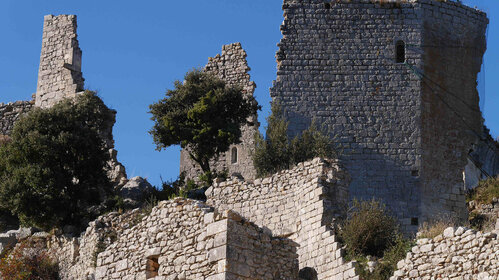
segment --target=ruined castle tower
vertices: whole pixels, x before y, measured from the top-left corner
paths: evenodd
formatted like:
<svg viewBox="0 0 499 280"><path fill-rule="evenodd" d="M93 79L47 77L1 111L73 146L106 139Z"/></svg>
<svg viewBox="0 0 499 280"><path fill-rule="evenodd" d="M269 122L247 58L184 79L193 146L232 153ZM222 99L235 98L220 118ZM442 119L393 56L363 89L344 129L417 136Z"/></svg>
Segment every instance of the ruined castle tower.
<svg viewBox="0 0 499 280"><path fill-rule="evenodd" d="M481 133L482 123L476 84L486 46L485 30L489 21L484 13L455 2L428 0L387 1L371 0L283 0L284 21L281 27L283 37L279 44L277 78L271 90L272 99L281 104L290 123L288 132L292 137L306 128L314 118L326 128L344 150L342 157L351 176L350 198L368 199L375 197L384 201L401 222L405 231L414 231L421 222L436 218L457 216L464 219L466 213L462 173L467 162L467 155L472 145Z"/></svg>
<svg viewBox="0 0 499 280"><path fill-rule="evenodd" d="M76 15L58 15L60 16L46 15L44 19L42 49L41 53L37 87L35 105L42 108L49 107L65 97L73 97L79 92L83 91L84 81L81 70L82 51L79 47L76 30L77 28Z"/></svg>
<svg viewBox="0 0 499 280"><path fill-rule="evenodd" d="M227 45L223 45L222 53L210 58L208 64L205 66L204 71L214 74L224 81L230 86L237 86L242 88L243 94L252 96L256 87L255 83L251 81L248 73L250 70L246 58L247 54L239 42ZM256 170L254 169L251 154L251 150L254 146L254 136L258 129L258 124L257 115L249 117L254 125L246 125L242 127L241 143L236 145L231 145L228 151L220 155L219 159L210 162L210 166L218 171L228 170L229 176L235 174L240 175L246 179L254 179L256 175ZM202 173L201 169L198 164L191 159L187 151L181 150L180 172L185 172L186 178L195 178Z"/></svg>

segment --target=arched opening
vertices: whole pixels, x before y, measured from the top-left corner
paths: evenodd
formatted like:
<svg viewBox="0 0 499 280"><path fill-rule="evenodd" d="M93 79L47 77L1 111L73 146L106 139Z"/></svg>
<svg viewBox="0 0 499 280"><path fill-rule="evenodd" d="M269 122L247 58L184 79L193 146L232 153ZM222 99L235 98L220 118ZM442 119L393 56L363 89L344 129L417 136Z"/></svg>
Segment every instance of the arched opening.
<svg viewBox="0 0 499 280"><path fill-rule="evenodd" d="M309 267L305 267L299 271L299 279L302 280L318 280L317 271L316 273L315 269Z"/></svg>
<svg viewBox="0 0 499 280"><path fill-rule="evenodd" d="M396 43L395 47L396 53L396 63L404 63L406 59L405 48L405 42L401 40L398 40Z"/></svg>
<svg viewBox="0 0 499 280"><path fill-rule="evenodd" d="M238 161L238 152L236 147L233 147L231 150L231 162L232 164L236 164Z"/></svg>

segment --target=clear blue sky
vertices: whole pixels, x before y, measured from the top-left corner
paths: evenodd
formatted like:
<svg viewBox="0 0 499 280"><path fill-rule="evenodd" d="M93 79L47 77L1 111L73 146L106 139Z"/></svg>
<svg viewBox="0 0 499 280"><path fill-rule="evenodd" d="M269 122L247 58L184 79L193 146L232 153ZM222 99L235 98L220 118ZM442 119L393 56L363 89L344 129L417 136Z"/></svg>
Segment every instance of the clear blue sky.
<svg viewBox="0 0 499 280"><path fill-rule="evenodd" d="M174 79L182 79L184 73L193 68L205 66L208 58L220 52L223 44L241 42L247 53L252 78L257 84L255 96L264 109L259 116L262 127L269 110L269 89L276 76L275 54L281 35L279 29L282 19L281 0L195 0L138 1L124 0L119 1L17 0L0 0L0 102L28 100L36 90L36 85L44 14L78 14L78 37L83 54L82 69L87 89L97 90L108 106L118 111L114 134L119 160L126 166L129 177L136 176L147 177L151 183L159 185L161 175L164 180L176 179L179 169L179 150L176 146L160 152L156 151L148 130L153 126L148 113L148 105L164 97L165 90L172 87ZM481 76L485 82L485 102L483 110L487 126L491 129L494 137L499 137L499 0L464 0L470 6L476 6L488 13L490 20L488 39L488 50L485 57L485 74Z"/></svg>

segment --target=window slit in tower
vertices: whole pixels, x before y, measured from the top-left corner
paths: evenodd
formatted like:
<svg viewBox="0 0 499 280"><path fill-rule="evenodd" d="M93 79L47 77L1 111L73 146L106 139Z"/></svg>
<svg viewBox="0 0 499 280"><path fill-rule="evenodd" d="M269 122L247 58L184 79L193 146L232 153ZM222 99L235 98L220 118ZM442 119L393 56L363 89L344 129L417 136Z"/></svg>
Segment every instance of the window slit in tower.
<svg viewBox="0 0 499 280"><path fill-rule="evenodd" d="M238 152L236 147L233 147L231 151L231 163L234 164L238 162Z"/></svg>
<svg viewBox="0 0 499 280"><path fill-rule="evenodd" d="M400 40L396 42L395 51L396 49L396 63L404 63L406 59L405 48L405 42L401 40Z"/></svg>

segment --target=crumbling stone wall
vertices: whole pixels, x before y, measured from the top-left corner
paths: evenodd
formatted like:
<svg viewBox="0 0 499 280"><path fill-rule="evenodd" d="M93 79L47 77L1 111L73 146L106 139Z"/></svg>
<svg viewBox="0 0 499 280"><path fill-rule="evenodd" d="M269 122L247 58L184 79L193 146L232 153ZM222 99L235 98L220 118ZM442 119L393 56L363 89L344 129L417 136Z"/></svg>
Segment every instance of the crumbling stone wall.
<svg viewBox="0 0 499 280"><path fill-rule="evenodd" d="M460 227L458 228L447 228L444 233L432 239L422 239L418 240L417 245L408 253L406 258L397 264L398 269L390 279L392 280L405 279L496 279L499 274L499 241L496 233L487 233L477 232L473 230Z"/></svg>
<svg viewBox="0 0 499 280"><path fill-rule="evenodd" d="M81 63L82 53L78 43L76 29L77 28L76 15L62 15L58 16L48 15L44 17L44 21L42 48L41 52L35 105L43 108L51 106L63 98L72 97L83 90L84 82L81 70Z"/></svg>
<svg viewBox="0 0 499 280"><path fill-rule="evenodd" d="M95 279L143 279L158 276L169 277L166 279L273 279L297 279L298 269L296 258L296 245L292 241L280 238L273 238L254 225L243 220L239 215L230 212L220 213L214 212L212 208L193 200L179 198L171 201L164 201L152 210L151 214L131 229L126 229L117 240L98 255Z"/></svg>
<svg viewBox="0 0 499 280"><path fill-rule="evenodd" d="M63 280L79 280L94 279L96 269L97 255L101 252L123 234L125 230L130 228L140 220L143 214L137 209L131 211L121 214L117 212L112 212L102 216L91 222L85 231L81 236L77 237L61 235L45 236L47 249L50 255L57 261L60 271L59 277Z"/></svg>
<svg viewBox="0 0 499 280"><path fill-rule="evenodd" d="M422 1L423 25L423 44L407 50L423 53L422 78L421 90L422 94L421 131L422 164L421 171L421 190L422 194L421 215L428 218L439 216L456 216L462 220L467 220L467 211L465 201L465 187L463 183L463 172L468 162L468 153L482 136L482 118L479 106L479 95L476 88L477 75L480 71L483 57L486 47L485 33L488 21L485 14L457 3L450 2L444 3L428 1Z"/></svg>
<svg viewBox="0 0 499 280"><path fill-rule="evenodd" d="M23 115L27 113L33 108L34 102L32 101L16 101L16 102L4 104L5 103L0 103L0 135L10 135L14 126L15 122Z"/></svg>
<svg viewBox="0 0 499 280"><path fill-rule="evenodd" d="M256 180L252 182L243 181L236 178L226 182L216 183L206 191L208 205L213 205L216 209L225 210L231 209L245 218L261 227L267 228L273 236L286 236L300 245L297 250L300 269L308 267L316 270L319 279L357 279L353 262L346 263L342 257L343 252L331 227L334 217L345 213L348 196L348 189L349 177L337 160L323 160L318 158L311 161L298 164L295 168L277 173L271 177Z"/></svg>
<svg viewBox="0 0 499 280"><path fill-rule="evenodd" d="M276 57L278 66L277 77L271 90L272 99L281 104L290 123L288 132L292 137L306 128L315 117L345 150L342 157L351 176L350 196L363 199L374 197L383 200L398 218L404 231L416 231L419 223L428 219L437 211L442 214L463 213L466 207L457 183L462 184L463 159L472 143L469 137L461 137L468 131L439 98L427 88L427 80L422 74L430 77L458 97L445 93L445 102L458 103L457 98L464 99L472 108L478 108L478 96L474 87L484 49L483 33L487 23L485 14L457 3L428 0L395 1L351 0L328 1L318 0L305 1L285 0L283 5L284 19L281 29L283 34ZM453 108L465 116L471 128L480 128L481 124L475 121L480 114L460 106ZM444 43L467 47L476 43L476 51L471 52L465 48L443 48ZM402 45L402 51L397 52L397 43ZM460 57L451 63L446 63L454 57ZM450 88L451 82L461 80Z"/></svg>
<svg viewBox="0 0 499 280"><path fill-rule="evenodd" d="M205 67L204 71L214 74L224 81L230 86L241 87L244 95L253 96L256 85L250 78L249 72L250 70L246 60L247 55L240 43L232 43L234 44L224 45L222 49L222 53L210 58L208 63ZM254 136L258 129L258 123L257 116L255 115L249 118L254 125L246 125L242 127L241 143L236 145L231 145L228 151L220 155L219 159L210 161L211 167L218 171L222 171L227 170L230 174L238 174L247 179L252 179L256 177L256 171L254 168L251 153L254 147ZM180 172L185 172L187 178L195 178L202 173L200 167L189 156L187 150L181 150Z"/></svg>

